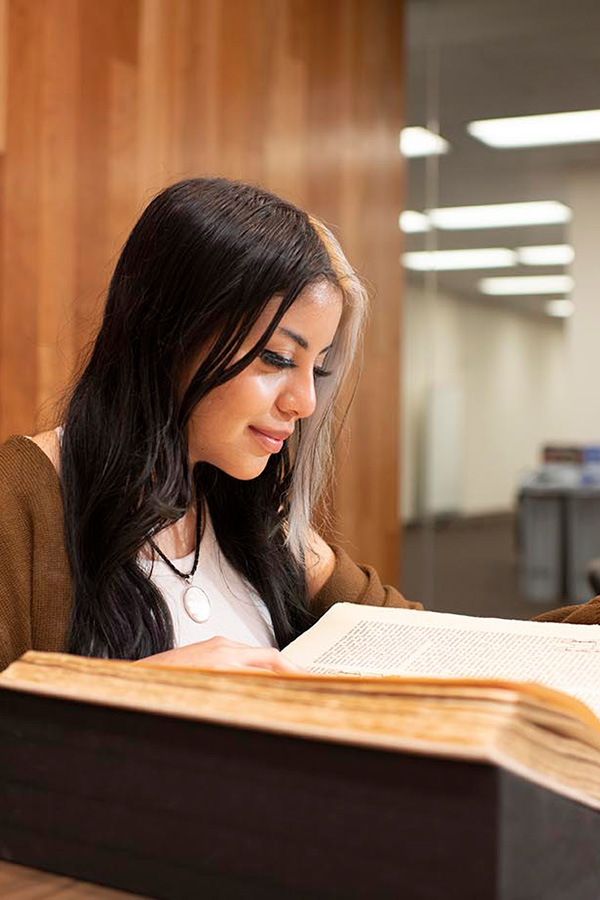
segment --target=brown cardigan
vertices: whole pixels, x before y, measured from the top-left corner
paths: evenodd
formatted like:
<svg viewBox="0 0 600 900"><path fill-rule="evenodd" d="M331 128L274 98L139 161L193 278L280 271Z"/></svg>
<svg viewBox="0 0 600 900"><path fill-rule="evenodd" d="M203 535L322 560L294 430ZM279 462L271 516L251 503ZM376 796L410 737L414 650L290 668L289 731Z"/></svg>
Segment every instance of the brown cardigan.
<svg viewBox="0 0 600 900"><path fill-rule="evenodd" d="M13 436L0 446L0 671L28 649L65 651L68 623L73 601L72 584L63 536L63 508L60 481L53 465L41 448L23 436ZM336 566L331 576L312 601L312 607L319 617L333 604L341 600L370 605L422 608L421 604L411 603L392 587L383 586L374 568L356 565L344 551L334 547Z"/></svg>

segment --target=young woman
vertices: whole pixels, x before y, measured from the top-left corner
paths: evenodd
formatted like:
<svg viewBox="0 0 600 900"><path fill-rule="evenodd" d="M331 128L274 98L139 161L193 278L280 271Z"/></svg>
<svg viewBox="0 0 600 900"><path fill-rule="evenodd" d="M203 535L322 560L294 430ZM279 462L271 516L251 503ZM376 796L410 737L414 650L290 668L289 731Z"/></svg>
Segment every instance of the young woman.
<svg viewBox="0 0 600 900"><path fill-rule="evenodd" d="M365 292L332 234L317 220L265 190L221 179L194 179L175 184L152 201L128 237L110 285L103 321L87 363L72 392L59 429L31 437L13 436L0 449L0 669L30 648L173 665L258 668L281 671L294 669L278 652L337 600L413 607L393 588L382 586L374 570L354 565L342 550L329 547L311 527L312 510L331 473L334 406L357 349L366 310Z"/></svg>

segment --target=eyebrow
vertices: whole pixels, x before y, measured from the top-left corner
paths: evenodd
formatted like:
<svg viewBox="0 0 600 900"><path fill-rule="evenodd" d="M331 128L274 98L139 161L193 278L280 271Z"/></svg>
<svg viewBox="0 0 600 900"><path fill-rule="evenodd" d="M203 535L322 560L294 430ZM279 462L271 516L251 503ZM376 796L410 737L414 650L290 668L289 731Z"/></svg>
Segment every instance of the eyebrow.
<svg viewBox="0 0 600 900"><path fill-rule="evenodd" d="M308 343L305 338L301 335L291 330L281 326L278 330L286 335L296 342L302 349L307 350L309 347ZM333 346L330 344L321 351L320 355L326 352Z"/></svg>

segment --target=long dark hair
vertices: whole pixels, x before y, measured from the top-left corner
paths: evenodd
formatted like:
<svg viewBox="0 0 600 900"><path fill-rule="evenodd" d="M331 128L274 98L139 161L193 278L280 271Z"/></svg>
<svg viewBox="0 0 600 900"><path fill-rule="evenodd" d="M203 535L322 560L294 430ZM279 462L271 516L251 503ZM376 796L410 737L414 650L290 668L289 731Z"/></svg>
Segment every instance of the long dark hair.
<svg viewBox="0 0 600 900"><path fill-rule="evenodd" d="M310 624L302 555L291 551L288 534L295 459L300 451L298 443L271 457L259 478L239 481L205 462L189 468L187 426L195 406L211 390L236 376L263 350L284 313L307 285L325 278L340 287L348 273L340 271L315 220L291 204L257 187L217 178L187 180L167 188L149 204L128 238L110 284L103 320L88 361L72 393L64 415L60 462L64 504L66 546L73 579L74 601L68 645L69 653L136 660L174 647L171 617L162 595L138 563L138 554L148 538L184 515L196 491L209 510L218 542L225 557L256 589L270 612L277 642L281 648ZM233 361L269 300L277 294L283 298L267 330L248 354ZM178 397L182 373L203 347L210 347L182 397Z"/></svg>

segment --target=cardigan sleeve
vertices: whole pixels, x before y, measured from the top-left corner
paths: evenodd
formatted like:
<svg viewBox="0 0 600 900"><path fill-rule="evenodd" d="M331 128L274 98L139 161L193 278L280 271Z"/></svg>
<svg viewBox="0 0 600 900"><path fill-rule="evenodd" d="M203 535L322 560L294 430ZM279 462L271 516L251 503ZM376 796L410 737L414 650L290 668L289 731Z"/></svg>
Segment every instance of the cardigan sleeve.
<svg viewBox="0 0 600 900"><path fill-rule="evenodd" d="M0 671L29 649L53 651L64 651L72 601L72 588L64 544L61 492L58 477L51 463L42 450L24 436L13 436L0 446Z"/></svg>
<svg viewBox="0 0 600 900"><path fill-rule="evenodd" d="M31 599L33 544L33 525L22 490L18 462L5 452L5 444L0 450L0 671L32 646Z"/></svg>
<svg viewBox="0 0 600 900"><path fill-rule="evenodd" d="M311 603L311 611L319 618L336 602L348 602L367 605L419 609L423 608L421 604L406 600L394 587L382 584L377 572L371 567L356 564L342 548L332 546L336 559L334 570L323 586L313 597Z"/></svg>
<svg viewBox="0 0 600 900"><path fill-rule="evenodd" d="M557 622L569 624L600 624L600 596L597 596L587 602L575 605L571 605L548 611L537 616L532 620L536 621Z"/></svg>

